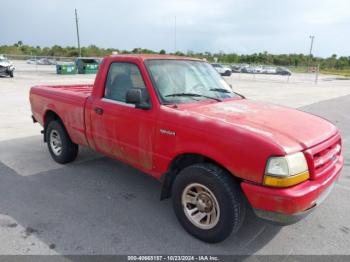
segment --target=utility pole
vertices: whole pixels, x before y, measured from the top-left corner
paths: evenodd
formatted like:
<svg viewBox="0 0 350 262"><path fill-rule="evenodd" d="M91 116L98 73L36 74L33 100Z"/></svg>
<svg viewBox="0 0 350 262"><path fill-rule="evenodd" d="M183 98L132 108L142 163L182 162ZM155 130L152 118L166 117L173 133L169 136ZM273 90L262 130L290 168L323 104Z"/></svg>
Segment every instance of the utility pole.
<svg viewBox="0 0 350 262"><path fill-rule="evenodd" d="M75 9L75 15L76 25L77 37L78 45L79 53L79 57L81 57L81 51L80 42L79 29L78 20L77 9Z"/></svg>
<svg viewBox="0 0 350 262"><path fill-rule="evenodd" d="M309 71L310 62L312 54L313 43L314 41L315 36L311 35L308 37L311 39L310 48L308 62L308 66L307 70Z"/></svg>
<svg viewBox="0 0 350 262"><path fill-rule="evenodd" d="M177 30L176 26L177 27L176 15L175 17L174 24L174 51L176 54L177 48L177 44L176 40L177 36L176 34L177 34L176 30Z"/></svg>

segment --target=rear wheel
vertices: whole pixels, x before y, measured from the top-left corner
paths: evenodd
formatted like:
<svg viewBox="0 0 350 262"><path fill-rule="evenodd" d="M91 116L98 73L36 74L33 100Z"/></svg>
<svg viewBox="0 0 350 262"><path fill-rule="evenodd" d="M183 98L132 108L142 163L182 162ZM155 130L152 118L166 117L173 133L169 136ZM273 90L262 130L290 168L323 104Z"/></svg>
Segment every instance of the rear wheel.
<svg viewBox="0 0 350 262"><path fill-rule="evenodd" d="M9 75L12 79L14 76L14 72L12 70L9 74Z"/></svg>
<svg viewBox="0 0 350 262"><path fill-rule="evenodd" d="M78 152L78 145L72 142L68 134L63 125L60 121L54 120L56 121L51 121L48 125L46 129L46 133L45 133L49 151L53 159L58 163L63 164L74 161L76 159Z"/></svg>
<svg viewBox="0 0 350 262"><path fill-rule="evenodd" d="M238 184L230 174L219 167L208 163L203 164L196 164L188 167L181 171L175 180L172 189L173 205L176 216L186 231L202 241L213 243L222 241L228 237L232 232L237 232L243 222L245 213L245 207L241 190Z"/></svg>

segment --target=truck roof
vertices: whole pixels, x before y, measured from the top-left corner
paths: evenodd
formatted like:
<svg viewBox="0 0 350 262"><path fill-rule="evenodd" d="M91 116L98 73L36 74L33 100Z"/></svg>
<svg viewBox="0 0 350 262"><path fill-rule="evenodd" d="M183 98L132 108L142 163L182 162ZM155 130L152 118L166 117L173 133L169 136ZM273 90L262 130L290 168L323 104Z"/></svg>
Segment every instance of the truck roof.
<svg viewBox="0 0 350 262"><path fill-rule="evenodd" d="M204 60L196 58L189 57L183 56L170 55L154 54L119 54L117 55L112 55L105 57L108 58L137 58L143 61L146 60L151 59L155 59L174 60L189 60L200 61L204 61Z"/></svg>

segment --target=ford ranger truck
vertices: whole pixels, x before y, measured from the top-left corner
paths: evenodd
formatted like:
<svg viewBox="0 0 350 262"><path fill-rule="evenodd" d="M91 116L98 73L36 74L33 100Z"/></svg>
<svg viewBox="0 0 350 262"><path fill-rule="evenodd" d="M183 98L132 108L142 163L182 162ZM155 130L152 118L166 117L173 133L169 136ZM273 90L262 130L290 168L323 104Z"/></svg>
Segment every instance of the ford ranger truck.
<svg viewBox="0 0 350 262"><path fill-rule="evenodd" d="M35 86L30 89L30 101L34 122L39 122L43 127L44 140L53 159L57 162L63 164L73 161L77 156L79 146L88 147L107 156L125 162L162 182L161 199L172 198L174 211L183 228L197 238L210 243L222 241L241 227L247 207L253 209L257 217L281 224L289 224L297 221L312 211L328 196L340 174L343 164L341 137L338 129L331 123L317 116L280 106L249 100L236 93L232 89L209 63L197 59L163 55L117 55L104 58L93 85Z"/></svg>

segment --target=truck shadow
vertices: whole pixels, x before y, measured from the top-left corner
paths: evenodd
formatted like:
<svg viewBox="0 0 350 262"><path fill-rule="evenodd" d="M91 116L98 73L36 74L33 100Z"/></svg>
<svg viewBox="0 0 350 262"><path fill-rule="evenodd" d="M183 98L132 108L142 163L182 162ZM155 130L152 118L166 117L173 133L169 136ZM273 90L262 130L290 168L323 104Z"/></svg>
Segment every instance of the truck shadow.
<svg viewBox="0 0 350 262"><path fill-rule="evenodd" d="M250 210L247 214L245 222L237 234L233 235L223 242L216 244L207 244L192 237L185 232L177 221L172 209L171 201L159 201L161 184L152 178L120 162L108 158L107 157L89 159L41 172L24 175L15 171L17 165L12 162L14 169L0 162L0 213L13 219L18 228L22 228L23 233L21 237L25 238L32 235L60 254L211 254L242 254L247 255L255 253L267 244L279 231L281 227L272 225L256 218ZM31 144L33 148L42 146L37 144L38 137L10 140L18 146ZM21 161L14 151L13 158ZM33 160L32 165L37 164Z"/></svg>

